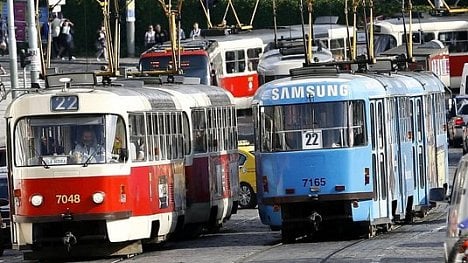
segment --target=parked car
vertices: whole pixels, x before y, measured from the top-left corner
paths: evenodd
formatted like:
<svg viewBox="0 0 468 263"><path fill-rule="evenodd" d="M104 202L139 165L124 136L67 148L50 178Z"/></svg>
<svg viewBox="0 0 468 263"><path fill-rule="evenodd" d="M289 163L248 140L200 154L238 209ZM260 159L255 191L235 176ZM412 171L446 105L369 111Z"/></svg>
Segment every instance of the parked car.
<svg viewBox="0 0 468 263"><path fill-rule="evenodd" d="M450 101L451 105L449 112L449 117L447 125L447 129L449 144L452 146L462 146L464 139L464 127L467 122L468 124L468 96L464 95L462 96L458 96Z"/></svg>
<svg viewBox="0 0 468 263"><path fill-rule="evenodd" d="M240 142L239 151L239 173L240 189L240 193L239 208L255 208L257 204L256 189L255 161L254 150L254 145L243 145Z"/></svg>
<svg viewBox="0 0 468 263"><path fill-rule="evenodd" d="M447 217L447 233L444 245L445 253L445 262L468 262L468 191L465 190L468 189L468 155L464 155L460 160L453 180L452 188L449 200L449 205Z"/></svg>

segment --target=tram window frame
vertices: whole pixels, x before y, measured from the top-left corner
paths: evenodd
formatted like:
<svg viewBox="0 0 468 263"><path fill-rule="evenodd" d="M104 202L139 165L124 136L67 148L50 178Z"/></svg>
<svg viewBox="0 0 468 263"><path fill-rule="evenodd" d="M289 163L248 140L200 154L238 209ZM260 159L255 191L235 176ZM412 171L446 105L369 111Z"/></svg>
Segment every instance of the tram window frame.
<svg viewBox="0 0 468 263"><path fill-rule="evenodd" d="M293 104L266 106L261 106L260 127L260 137L263 138L261 145L260 150L264 152L272 152L295 151L323 149L360 147L368 145L368 138L366 124L365 102L362 100L352 100L350 101L341 101L310 103ZM314 149L304 148L302 135L304 131L313 131L320 130L320 137L321 142L319 147ZM361 115L359 116L361 123L361 127L355 127L350 123L349 116L355 116L349 113L354 110L352 106L356 103L360 103ZM342 118L336 118L336 112L340 112ZM354 130L359 130L362 132L354 134ZM356 139L361 133L361 139ZM353 133L355 137L349 138ZM265 122L269 122L268 126Z"/></svg>
<svg viewBox="0 0 468 263"><path fill-rule="evenodd" d="M386 200L387 198L387 188L388 190L386 171L386 164L385 155L382 153L379 154L380 156L379 160L380 164L380 175L381 181L380 179L381 189L381 198L382 200Z"/></svg>
<svg viewBox="0 0 468 263"><path fill-rule="evenodd" d="M448 31L444 32L439 32L438 37L438 38L444 45L448 46L449 52L459 53L462 52L467 52L468 50L468 31Z"/></svg>
<svg viewBox="0 0 468 263"><path fill-rule="evenodd" d="M225 58L226 74L234 74L241 73L245 72L246 68L246 59L245 50L243 49L239 49L235 50L229 50L225 51Z"/></svg>
<svg viewBox="0 0 468 263"><path fill-rule="evenodd" d="M145 161L147 157L143 154L146 152L144 146L147 145L146 138L146 131L144 121L145 123L145 117L144 113L133 113L129 115L130 142L130 144L134 146L131 147L135 147L135 155L131 157L132 161L137 162ZM133 149L130 150L133 151Z"/></svg>
<svg viewBox="0 0 468 263"><path fill-rule="evenodd" d="M193 150L195 154L202 153L206 153L208 148L207 145L207 138L208 134L207 129L207 120L206 116L207 114L205 109L192 109L191 115L192 123L192 134L194 143L193 146Z"/></svg>
<svg viewBox="0 0 468 263"><path fill-rule="evenodd" d="M419 146L419 150L418 157L420 173L419 172L420 179L419 177L420 184L420 188L423 190L426 184L425 180L426 176L426 172L424 164L424 160L423 147L421 146Z"/></svg>
<svg viewBox="0 0 468 263"><path fill-rule="evenodd" d="M411 99L410 102L410 109L409 107L410 113L410 130L407 132L411 132L414 133L415 129L416 131L416 125L414 117L415 117L415 110L414 112L415 106L414 99ZM410 138L413 143L415 142L416 138L415 134L413 134L412 134L411 138Z"/></svg>
<svg viewBox="0 0 468 263"><path fill-rule="evenodd" d="M376 113L375 108L375 104L376 103L372 102L370 104L370 116L371 134L371 140L372 150L375 150L376 148L376 141L375 134L376 129L375 116Z"/></svg>
<svg viewBox="0 0 468 263"><path fill-rule="evenodd" d="M14 165L20 167L27 167L48 165L52 166L84 164L104 164L121 163L127 161L127 134L124 122L121 115L113 114L98 114L86 115L82 114L80 115L63 115L58 119L50 115L46 116L24 116L17 121L14 128L14 143L13 150ZM93 142L87 153L85 153L82 138L83 131L90 131L95 135L91 138Z"/></svg>
<svg viewBox="0 0 468 263"><path fill-rule="evenodd" d="M374 201L377 201L379 198L379 193L378 189L379 189L378 183L377 172L377 157L375 153L373 153L372 156L372 166L373 176L373 187Z"/></svg>
<svg viewBox="0 0 468 263"><path fill-rule="evenodd" d="M257 70L261 54L263 53L262 48L258 47L254 48L249 48L245 51L247 51L247 71L252 72L256 72Z"/></svg>
<svg viewBox="0 0 468 263"><path fill-rule="evenodd" d="M330 49L330 51L335 59L340 61L345 59L345 50L346 48L345 43L345 39L341 38L337 39L331 39L329 40L330 44L329 43Z"/></svg>
<svg viewBox="0 0 468 263"><path fill-rule="evenodd" d="M150 113L146 113L146 138L147 143L146 152L145 156L148 161L155 161L154 150L150 150L153 149L154 149L154 142L153 133L154 135L153 127L152 122L153 124L153 113L149 112Z"/></svg>

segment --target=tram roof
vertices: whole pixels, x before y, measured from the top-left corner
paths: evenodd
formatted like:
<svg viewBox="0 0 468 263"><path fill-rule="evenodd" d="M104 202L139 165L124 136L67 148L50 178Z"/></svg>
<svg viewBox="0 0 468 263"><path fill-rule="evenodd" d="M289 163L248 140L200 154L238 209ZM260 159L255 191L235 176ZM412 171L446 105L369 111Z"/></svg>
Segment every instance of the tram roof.
<svg viewBox="0 0 468 263"><path fill-rule="evenodd" d="M433 16L429 14L423 14L421 18L413 18L412 21L413 27L413 31L423 30L428 30L432 31L443 30L458 28L464 28L465 30L468 23L468 14L462 14L447 16ZM405 17L404 22L402 17L398 17L394 18L390 18L382 20L378 20L373 23L377 28L381 25L391 27L396 27L402 30L403 28L403 24L409 25L409 17ZM420 27L424 25L424 29ZM378 29L375 33L379 33Z"/></svg>
<svg viewBox="0 0 468 263"><path fill-rule="evenodd" d="M204 85L171 83L158 84L154 82L146 84L143 80L127 79L125 80L117 80L110 86L99 86L89 85L79 86L75 88L72 87L65 91L58 88L45 89L22 95L13 101L5 113L6 116L18 116L48 114L62 114L65 112L52 112L48 106L44 107L44 105L49 105L51 96L60 95L60 96L73 95L78 95L80 102L80 110L87 113L122 113L134 111L157 111L182 109L186 109L187 104L193 107L200 106L224 106L233 105L233 99L228 92L218 87ZM88 96L95 96L92 100L88 98L85 102L81 99ZM198 105L195 101L199 101Z"/></svg>
<svg viewBox="0 0 468 263"><path fill-rule="evenodd" d="M254 98L254 102L264 105L308 103L311 99L316 102L354 100L376 98L406 96L414 96L432 92L444 90L443 84L433 74L424 72L399 73L338 73L325 74L319 74L312 76L288 77L270 82L260 87Z"/></svg>

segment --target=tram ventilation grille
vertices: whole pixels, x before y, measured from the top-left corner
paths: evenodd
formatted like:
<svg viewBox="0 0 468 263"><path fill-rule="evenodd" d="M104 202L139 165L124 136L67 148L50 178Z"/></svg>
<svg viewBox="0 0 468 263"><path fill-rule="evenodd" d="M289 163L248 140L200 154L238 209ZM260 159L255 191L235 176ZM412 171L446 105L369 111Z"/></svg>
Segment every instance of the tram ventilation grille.
<svg viewBox="0 0 468 263"><path fill-rule="evenodd" d="M289 70L292 78L315 77L336 76L337 76L339 72L339 69L335 66L321 66L319 67L305 67L293 69Z"/></svg>

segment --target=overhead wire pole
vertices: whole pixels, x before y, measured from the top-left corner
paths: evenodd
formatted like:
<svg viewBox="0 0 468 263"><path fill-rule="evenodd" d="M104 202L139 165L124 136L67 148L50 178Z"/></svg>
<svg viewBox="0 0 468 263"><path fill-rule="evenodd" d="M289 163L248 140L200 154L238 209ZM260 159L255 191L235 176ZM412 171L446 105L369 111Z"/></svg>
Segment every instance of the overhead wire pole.
<svg viewBox="0 0 468 263"><path fill-rule="evenodd" d="M38 86L40 61L39 54L37 33L35 19L35 7L34 0L27 0L27 11L28 33L28 39L29 45L28 52L30 55L30 66L31 86Z"/></svg>
<svg viewBox="0 0 468 263"><path fill-rule="evenodd" d="M39 48L40 59L40 63L42 75L44 77L46 74L46 66L44 58L44 52L42 44L42 37L40 29L39 12L39 1L36 1L35 4L36 4L35 11L35 15L36 29L38 42L37 44Z"/></svg>
<svg viewBox="0 0 468 263"><path fill-rule="evenodd" d="M119 5L118 0L114 0L114 13L115 19L114 24L115 22L114 39L114 55L113 62L114 60L113 71L116 76L117 75L119 71L120 61L119 62L120 54L120 18Z"/></svg>
<svg viewBox="0 0 468 263"><path fill-rule="evenodd" d="M273 10L273 16L274 32L274 40L275 48L278 48L277 29L277 15L276 4L276 0L273 0L272 6Z"/></svg>
<svg viewBox="0 0 468 263"><path fill-rule="evenodd" d="M309 29L307 43L308 44L307 49L307 57L308 63L312 63L313 53L312 49L313 35L313 28L312 17L313 5L312 0L308 0L308 11Z"/></svg>
<svg viewBox="0 0 468 263"><path fill-rule="evenodd" d="M182 72L179 66L180 64L176 52L179 52L177 45L178 34L178 30L176 30L176 16L180 15L180 11L182 6L182 1L184 0L179 0L178 11L176 11L172 10L172 5L170 0L168 5L165 4L164 0L158 0L162 7L166 16L168 17L169 21L170 39L171 43L172 55L173 66L170 71L174 74L178 74Z"/></svg>
<svg viewBox="0 0 468 263"><path fill-rule="evenodd" d="M18 73L17 60L18 62L17 55L17 49L15 32L14 11L14 7L13 0L7 0L8 10L8 18L7 16L8 24L9 50L9 61L10 73L11 89L12 99L16 98L18 94L15 90L19 87L18 84Z"/></svg>
<svg viewBox="0 0 468 263"><path fill-rule="evenodd" d="M351 0L353 1L352 6L353 4L353 39L352 56L352 60L355 61L357 57L357 9L359 2L359 0Z"/></svg>
<svg viewBox="0 0 468 263"><path fill-rule="evenodd" d="M344 8L345 19L346 27L347 38L346 41L347 46L351 54L352 54L352 48L350 35L349 28L349 19L348 14L349 16L348 7L348 0L344 0L345 5ZM347 50L346 52L348 52Z"/></svg>
<svg viewBox="0 0 468 263"><path fill-rule="evenodd" d="M374 45L374 26L373 5L373 0L369 0L370 14L369 36L369 61L374 64L376 62L375 58Z"/></svg>
<svg viewBox="0 0 468 263"><path fill-rule="evenodd" d="M208 28L212 28L213 27L211 21L211 19L208 7L205 6L204 1L205 0L199 0L199 1L201 5L205 15L207 19L207 22Z"/></svg>

